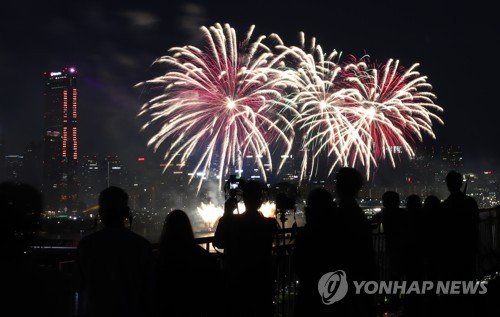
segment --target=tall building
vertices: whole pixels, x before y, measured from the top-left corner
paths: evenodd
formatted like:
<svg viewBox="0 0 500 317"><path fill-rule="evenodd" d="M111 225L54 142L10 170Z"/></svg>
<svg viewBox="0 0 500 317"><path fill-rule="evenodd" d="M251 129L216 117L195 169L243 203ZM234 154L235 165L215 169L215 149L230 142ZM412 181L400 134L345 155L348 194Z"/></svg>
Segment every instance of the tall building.
<svg viewBox="0 0 500 317"><path fill-rule="evenodd" d="M77 72L75 68L67 67L60 71L44 72L45 82L44 143L44 159L42 187L46 201L47 210L72 211L76 210L78 195L77 170L78 154L77 108L78 104L77 81Z"/></svg>

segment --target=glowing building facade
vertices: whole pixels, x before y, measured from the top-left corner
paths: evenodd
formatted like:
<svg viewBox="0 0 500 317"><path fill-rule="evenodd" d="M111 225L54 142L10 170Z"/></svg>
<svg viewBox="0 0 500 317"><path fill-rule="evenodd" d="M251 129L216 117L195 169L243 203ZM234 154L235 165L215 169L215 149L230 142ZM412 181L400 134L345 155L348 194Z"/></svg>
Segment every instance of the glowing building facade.
<svg viewBox="0 0 500 317"><path fill-rule="evenodd" d="M47 210L70 211L76 210L78 197L78 182L77 178L78 156L78 106L77 73L76 68L68 67L60 71L45 72L45 80L44 149L43 183L42 187L45 197Z"/></svg>

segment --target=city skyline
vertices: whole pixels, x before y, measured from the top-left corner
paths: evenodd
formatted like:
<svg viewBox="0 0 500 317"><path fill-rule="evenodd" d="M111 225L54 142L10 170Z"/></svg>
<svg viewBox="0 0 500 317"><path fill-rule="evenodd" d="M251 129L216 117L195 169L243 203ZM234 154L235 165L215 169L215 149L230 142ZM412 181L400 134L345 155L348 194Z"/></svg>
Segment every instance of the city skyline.
<svg viewBox="0 0 500 317"><path fill-rule="evenodd" d="M82 75L80 82L80 96L81 154L117 155L126 160L146 155L151 150L146 150L147 134L139 132L141 123L136 115L145 96L132 87L160 70L149 65L173 46L200 43L199 26L230 22L239 33L244 33L250 24L255 24L257 34L280 33L288 43L298 43L298 32L303 31L309 36L316 36L326 50L340 50L344 55L365 53L380 61L386 58L398 58L406 67L420 61L422 74L428 76L439 105L444 108L443 119L446 125L435 124L436 142L425 137L423 145L462 145L466 164L479 169L494 169L499 163L499 151L494 145L494 136L489 132L495 121L497 107L493 106L492 88L496 79L487 77L495 71L487 71L476 62L467 62L473 54L488 50L492 44L486 39L498 32L493 22L482 15L488 8L472 9L460 4L452 7L446 5L421 3L412 9L401 5L387 7L383 4L359 4L362 12L346 4L323 6L324 10L309 8L294 2L280 6L268 4L266 14L257 8L259 3L246 9L248 14L242 16L240 10L223 3L207 6L200 3L176 1L168 5L158 4L141 5L132 3L84 4L75 7L60 5L54 10L48 10L55 4L39 5L35 3L29 4L40 11L40 18L36 18L12 1L10 13L1 23L10 23L14 26L6 36L5 60L12 59L12 66L1 65L9 80L3 87L7 90L0 97L2 106L0 123L6 140L6 154L20 154L31 141L40 141L43 134L43 123L38 119L43 111L43 88L40 82L43 71L70 66L78 67ZM363 22L353 22L346 15L338 14L330 22L322 11L358 12L361 21L370 21L369 17L378 17L379 35L371 39ZM29 47L41 56L35 60L24 57ZM273 23L275 16L290 16L289 22L278 24ZM32 22L27 26L17 25L14 20L23 16ZM27 113L26 124L21 128L21 116ZM23 72L23 81L15 79L18 72ZM329 30L328 25L334 25L336 30ZM21 41L24 35L30 41ZM28 46L27 42L41 45ZM389 32L393 24L397 27Z"/></svg>

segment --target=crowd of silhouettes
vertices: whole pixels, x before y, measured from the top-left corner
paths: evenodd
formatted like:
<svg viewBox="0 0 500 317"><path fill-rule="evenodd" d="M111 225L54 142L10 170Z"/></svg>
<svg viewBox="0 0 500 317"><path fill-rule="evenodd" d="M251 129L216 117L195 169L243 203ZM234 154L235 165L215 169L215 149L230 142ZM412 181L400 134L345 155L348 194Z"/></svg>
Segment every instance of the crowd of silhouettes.
<svg viewBox="0 0 500 317"><path fill-rule="evenodd" d="M214 235L213 246L220 251L219 258L196 243L190 220L183 210L173 210L166 217L156 253L149 241L130 230L133 218L128 202L128 194L121 188L111 186L100 193L98 215L104 227L84 237L78 243L75 270L76 280L74 286L55 272L43 271L30 257L30 246L36 236L43 210L43 202L41 193L31 186L7 183L0 184L0 209L2 213L0 232L2 250L7 256L0 261L2 278L2 307L21 312L16 315L74 316L76 307L78 316L166 316L181 317L226 316L231 317L274 316L276 291L273 249L279 225L275 218L265 218L260 211L265 187L257 181L242 182L241 196L246 210L242 213L237 212L238 198L232 195L226 201ZM324 188L314 188L307 196L305 210L306 225L298 230L291 260L299 283L294 316L377 316L376 295L356 294L352 281L375 281L382 278L378 270L372 235L375 226L384 233L388 268L386 279L393 281L472 281L476 279L476 264L479 247L479 211L476 202L464 192L462 175L452 170L445 179L450 195L442 201L433 194L423 199L417 195L408 195L403 208L398 192L388 191L382 194L382 211L368 219L356 200L363 185L363 177L355 168L343 167L336 173L334 196ZM388 298L389 310L401 309L405 316L474 315L474 304L469 296L403 296L398 294ZM350 283L345 297L333 305L325 305L318 291L318 282L326 273L343 270ZM78 295L77 307L70 306L75 291Z"/></svg>
<svg viewBox="0 0 500 317"><path fill-rule="evenodd" d="M371 236L371 230L367 218L357 203L356 198L363 184L362 176L358 171L352 168L343 168L337 174L336 183L337 205L330 193L324 189L320 188L312 190L308 196L305 210L306 224L297 237L293 258L299 282L299 291L296 307L296 316L375 316L375 300L372 296L364 294L356 295L354 285L349 285L347 294L342 300L331 305L324 305L318 293L318 282L325 273L343 270L350 281L371 281L376 280L376 265Z"/></svg>
<svg viewBox="0 0 500 317"><path fill-rule="evenodd" d="M442 201L434 195L430 195L423 200L417 195L409 195L406 199L406 204L405 208L400 207L400 197L398 193L393 191L386 191L382 197L383 206L382 211L371 218L371 222L381 224L385 236L388 267L388 279L411 282L416 281L473 281L477 279L476 270L477 257L479 250L479 211L476 201L462 190L463 182L463 176L458 172L450 171L446 177L446 184L450 194L447 198ZM440 316L444 315L463 316L474 316L474 309L471 296L427 296L394 294L388 301L395 307L401 307L405 316Z"/></svg>

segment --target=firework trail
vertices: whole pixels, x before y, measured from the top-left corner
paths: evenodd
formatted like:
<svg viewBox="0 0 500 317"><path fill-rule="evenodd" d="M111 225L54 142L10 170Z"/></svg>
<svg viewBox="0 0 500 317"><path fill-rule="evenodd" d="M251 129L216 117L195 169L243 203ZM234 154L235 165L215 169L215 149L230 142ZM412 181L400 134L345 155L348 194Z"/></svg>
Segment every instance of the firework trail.
<svg viewBox="0 0 500 317"><path fill-rule="evenodd" d="M422 134L425 133L435 138L432 128L432 121L443 122L433 111L441 112L444 110L433 102L437 97L429 91L433 88L427 81L427 77L421 75L416 69L420 64L415 64L407 70L399 66L399 61L390 59L385 65L368 65L363 59L359 62L355 62L347 65L343 68L342 83L346 88L355 89L358 93L349 106L351 108L348 119L350 121L349 132L343 135L345 143L350 145L346 155L349 165L354 166L358 160L366 169L367 177L369 177L371 162L376 166L379 161L388 158L393 166L395 166L394 154L392 150L394 146L401 146L410 157L415 156L411 145L416 141L422 141ZM349 141L354 135L357 140L354 142Z"/></svg>
<svg viewBox="0 0 500 317"><path fill-rule="evenodd" d="M161 57L155 63L165 64L170 68L164 75L138 84L163 89L162 94L152 99L142 106L139 116L149 114L150 120L143 126L143 130L153 124L160 124L160 130L148 141L148 146L153 145L155 151L165 142L167 148L164 158L169 166L176 157L184 162L195 153L200 156L193 170L193 177L196 172L203 172L207 177L210 173L214 159L219 162L218 171L219 185L230 167L237 166L241 171L243 157L251 153L265 180L264 160L272 164L270 145L274 143L283 147L283 153L288 154L291 149L293 134L292 126L285 115L288 105L282 97L285 87L281 80L282 72L278 67L283 64L282 57L275 58L270 50L263 42L265 36L258 37L255 41L251 41L254 25L250 28L244 40L238 43L235 30L228 25L215 24L209 28L204 27L200 28L206 39L205 47L201 49L193 46L177 47L170 49L170 55ZM198 191L203 180L199 180Z"/></svg>

